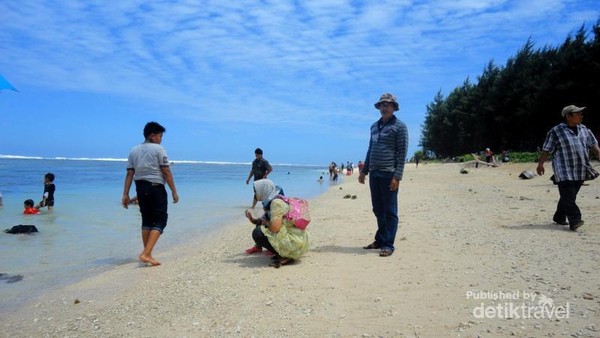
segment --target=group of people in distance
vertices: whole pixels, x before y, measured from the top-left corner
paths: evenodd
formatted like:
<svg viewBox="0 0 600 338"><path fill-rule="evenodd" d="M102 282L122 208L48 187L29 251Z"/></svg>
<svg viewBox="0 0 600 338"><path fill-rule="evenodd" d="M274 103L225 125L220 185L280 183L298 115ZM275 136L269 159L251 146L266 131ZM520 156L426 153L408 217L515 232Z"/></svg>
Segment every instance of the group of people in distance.
<svg viewBox="0 0 600 338"><path fill-rule="evenodd" d="M358 182L364 185L368 174L372 208L378 226L373 241L362 248L369 250L376 249L381 257L389 257L396 251L394 246L398 225L398 189L403 176L408 145L408 133L406 125L394 115L400 108L395 96L385 92L374 105L381 115L370 127L370 138L364 162L359 162ZM122 199L122 204L126 209L131 202L129 195L131 185L134 181L142 219L142 239L144 248L138 258L143 262L155 266L160 264L152 255L152 250L167 225L167 194L165 184L169 186L175 204L179 199L165 149L160 145L165 128L155 122L149 122L144 129L145 142L134 147L129 155ZM538 174L544 175L544 163L549 154L553 155L553 166L560 197L553 220L559 224L569 224L574 231L583 224L580 211L575 203L576 196L584 180L592 179L599 175L589 164L589 148L600 156L598 143L592 132L581 124L583 108L568 106L561 111L565 121L549 131L537 169ZM260 201L265 213L260 218L255 218L249 210L245 211L246 218L256 226L252 232L254 246L246 250L247 254L261 253L265 248L273 257L273 266L277 267L294 262L309 250L309 233L296 227L284 216L289 210L289 206L281 197L283 190L267 178L273 168L263 156L263 151L257 147L251 170L246 181L247 185L254 178L253 186L254 192L252 208ZM336 173L335 166L330 167L330 175Z"/></svg>
<svg viewBox="0 0 600 338"><path fill-rule="evenodd" d="M346 166L342 161L342 164L338 167L337 163L333 160L329 165L329 170L328 168L330 179L330 181L335 182L339 181L338 180L338 175L340 174L349 176L353 175L354 171L354 166L353 162L349 161L346 162ZM359 167L362 162L363 161L359 161Z"/></svg>

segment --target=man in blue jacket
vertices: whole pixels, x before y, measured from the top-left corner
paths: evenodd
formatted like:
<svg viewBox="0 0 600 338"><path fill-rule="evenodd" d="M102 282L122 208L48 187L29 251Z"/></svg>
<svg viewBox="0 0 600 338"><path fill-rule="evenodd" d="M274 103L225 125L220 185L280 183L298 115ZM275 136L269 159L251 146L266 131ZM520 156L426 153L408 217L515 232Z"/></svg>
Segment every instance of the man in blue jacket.
<svg viewBox="0 0 600 338"><path fill-rule="evenodd" d="M374 242L364 247L364 249L380 249L380 257L391 256L395 250L394 243L398 227L398 191L399 183L402 179L408 145L408 132L405 124L396 118L394 112L399 110L399 106L394 95L385 92L374 106L381 113L381 118L372 125L370 131L370 140L363 168L359 174L359 183L364 184L365 176L369 174L369 182L373 211L377 219L378 229L376 233Z"/></svg>

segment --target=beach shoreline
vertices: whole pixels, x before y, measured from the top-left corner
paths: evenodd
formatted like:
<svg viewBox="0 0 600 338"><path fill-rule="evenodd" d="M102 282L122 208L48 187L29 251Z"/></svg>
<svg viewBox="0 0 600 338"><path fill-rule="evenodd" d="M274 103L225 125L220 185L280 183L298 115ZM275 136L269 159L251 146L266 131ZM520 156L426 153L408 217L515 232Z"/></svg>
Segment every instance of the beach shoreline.
<svg viewBox="0 0 600 338"><path fill-rule="evenodd" d="M296 264L275 269L268 266L270 259L264 255L245 256L244 249L252 245L251 232L253 227L240 211L239 218L206 236L167 251L157 247L156 256L164 265L150 268L131 262L47 294L0 318L2 337L43 336L153 336L308 336L375 337L508 336L547 336L558 335L597 336L600 332L600 276L597 267L600 262L600 214L595 211L600 194L600 182L593 181L583 188L578 199L586 223L577 233L550 222L559 195L548 179L551 173L526 181L517 177L524 170L534 170L535 164L506 164L496 168L467 168L469 174L459 174L462 164L422 164L417 168L409 162L399 192L400 226L396 240L396 252L390 257L379 257L377 250L363 250L362 246L372 242L375 230L368 185L357 184L356 173L311 201L311 250ZM501 313L505 306L553 310L552 314L542 318ZM546 303L540 305L539 300L543 295ZM560 319L560 310L568 312ZM343 197L356 195L356 199Z"/></svg>
<svg viewBox="0 0 600 338"><path fill-rule="evenodd" d="M0 237L0 255L3 259L0 271L0 311L10 311L38 295L89 277L123 264L136 262L141 249L139 225L141 221L137 205L125 210L120 204L121 200L124 171L123 163L117 161L61 159L10 159L0 158L0 189L4 196L4 206L0 208L0 218L3 230L19 224L31 224L36 226L39 232L32 236L4 234ZM244 184L250 166L230 164L178 163L173 169L180 197L179 203L169 205L169 224L158 245L158 250L165 251L186 241L207 236L213 228L219 228L237 218L252 201L252 186ZM328 183L318 184L317 177L327 167L278 165L275 171L271 173L272 179L286 187L288 193L312 198L324 192L328 187ZM51 213L44 209L40 215L23 215L23 199L41 195L43 187L38 178L43 176L46 171L56 174L58 191L56 207Z"/></svg>

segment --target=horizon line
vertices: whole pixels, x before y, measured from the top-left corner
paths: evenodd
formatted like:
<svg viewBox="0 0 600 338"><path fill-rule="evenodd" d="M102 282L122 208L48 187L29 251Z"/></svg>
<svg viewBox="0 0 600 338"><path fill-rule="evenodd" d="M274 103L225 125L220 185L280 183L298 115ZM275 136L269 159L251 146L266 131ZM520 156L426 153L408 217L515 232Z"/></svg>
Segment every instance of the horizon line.
<svg viewBox="0 0 600 338"><path fill-rule="evenodd" d="M10 159L33 160L54 160L77 161L93 161L116 162L126 162L127 158L119 158L101 157L97 158L89 157L65 157L61 156L51 157L35 156L13 155L0 154L0 159ZM203 164L226 165L251 165L251 162L238 162L216 161L183 160L171 160L168 162L175 164ZM324 167L328 165L300 164L278 163L280 164L272 164L278 166L296 166L319 167Z"/></svg>

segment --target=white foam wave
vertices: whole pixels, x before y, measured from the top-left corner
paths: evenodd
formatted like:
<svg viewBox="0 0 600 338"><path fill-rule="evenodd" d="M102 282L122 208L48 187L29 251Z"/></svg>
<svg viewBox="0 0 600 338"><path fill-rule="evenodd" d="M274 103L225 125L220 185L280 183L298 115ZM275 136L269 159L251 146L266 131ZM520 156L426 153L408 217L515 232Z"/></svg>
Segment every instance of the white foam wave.
<svg viewBox="0 0 600 338"><path fill-rule="evenodd" d="M99 158L77 157L61 157L63 156L53 157L27 156L20 155L0 154L0 159L14 159L37 160L51 160L74 161L99 161L122 162L128 161L124 158ZM237 162L215 161L182 160L172 160L171 164L198 164L221 165L251 165L251 162ZM320 165L304 165L294 164L281 163L277 164L273 164L274 166L295 167L315 167L319 168L324 166Z"/></svg>

